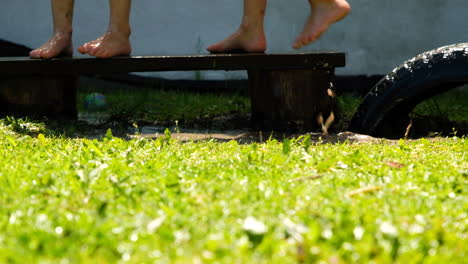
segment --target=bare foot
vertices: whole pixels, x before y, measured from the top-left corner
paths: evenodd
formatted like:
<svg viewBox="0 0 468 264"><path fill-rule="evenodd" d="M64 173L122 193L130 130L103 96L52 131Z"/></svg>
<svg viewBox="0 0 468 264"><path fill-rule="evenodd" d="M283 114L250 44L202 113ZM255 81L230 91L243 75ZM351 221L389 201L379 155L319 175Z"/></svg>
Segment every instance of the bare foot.
<svg viewBox="0 0 468 264"><path fill-rule="evenodd" d="M211 53L236 53L240 52L255 53L261 53L265 52L266 48L266 41L265 34L263 29L253 30L245 29L242 25L238 30L228 37L222 41L212 45L206 49Z"/></svg>
<svg viewBox="0 0 468 264"><path fill-rule="evenodd" d="M116 56L123 56L130 55L132 50L131 45L129 39L129 34L126 34L118 32L109 31L97 39L89 42L85 44L78 48L78 51L83 54L88 54L95 57L100 58L108 58Z"/></svg>
<svg viewBox="0 0 468 264"><path fill-rule="evenodd" d="M29 55L33 58L39 58L48 59L59 56L70 56L73 54L72 39L72 33L58 32L53 35L47 42L37 49L31 51Z"/></svg>
<svg viewBox="0 0 468 264"><path fill-rule="evenodd" d="M350 12L351 8L349 4L344 0L309 0L311 7L311 14L308 18L305 24L304 28L302 32L298 37L292 47L295 49L299 49L306 45L307 45L319 38L328 28L332 24L342 19Z"/></svg>

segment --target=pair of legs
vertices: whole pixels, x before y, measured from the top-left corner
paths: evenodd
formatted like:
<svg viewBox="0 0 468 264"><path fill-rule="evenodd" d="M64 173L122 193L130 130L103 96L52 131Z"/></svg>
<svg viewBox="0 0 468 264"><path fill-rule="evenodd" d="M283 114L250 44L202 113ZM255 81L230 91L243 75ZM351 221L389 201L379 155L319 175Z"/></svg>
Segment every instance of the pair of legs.
<svg viewBox="0 0 468 264"><path fill-rule="evenodd" d="M109 0L110 8L110 18L107 31L102 36L79 47L78 51L83 54L87 54L101 58L107 58L122 55L129 55L131 52L131 46L129 38L131 32L129 23L131 0ZM62 55L71 56L73 52L72 37L72 25L74 4L74 0L51 0L53 19L53 24L54 28L52 37L43 45L39 48L31 51L30 56L34 58L52 58Z"/></svg>
<svg viewBox="0 0 468 264"><path fill-rule="evenodd" d="M267 0L244 0L244 13L241 24L237 31L222 41L208 47L207 50L213 53L227 53L231 51L256 52L265 52L267 45L264 30L264 19L267 2ZM308 0L311 10L311 12L305 24L303 31L297 38L292 47L296 49L300 49L304 46L309 44L319 38L328 28L332 24L344 18L349 13L351 8L349 4L346 0Z"/></svg>
<svg viewBox="0 0 468 264"><path fill-rule="evenodd" d="M249 52L264 52L267 45L264 30L264 19L267 0L244 0L244 13L241 25L237 31L224 40L208 47L208 51L214 53L226 53L238 50ZM101 58L107 58L122 55L128 55L132 52L129 39L130 33L129 21L131 0L110 0L110 19L107 32L96 40L87 43L79 47L78 51L83 54L87 54ZM72 55L73 51L72 40L72 25L74 0L52 0L54 32L51 38L43 45L29 54L32 58L50 58L62 55ZM331 24L344 18L350 12L350 5L344 0L308 0L311 8L311 13L306 22L303 30L294 43L293 48L298 49L313 42L323 34Z"/></svg>

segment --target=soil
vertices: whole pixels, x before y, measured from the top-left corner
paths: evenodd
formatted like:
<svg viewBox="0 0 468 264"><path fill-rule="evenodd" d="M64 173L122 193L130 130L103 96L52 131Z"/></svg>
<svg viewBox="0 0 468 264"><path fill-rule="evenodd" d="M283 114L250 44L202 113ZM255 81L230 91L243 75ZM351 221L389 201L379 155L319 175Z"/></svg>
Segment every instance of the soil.
<svg viewBox="0 0 468 264"><path fill-rule="evenodd" d="M165 137L166 128L170 131L172 139L183 141L194 141L215 140L219 142L225 142L234 140L242 144L248 144L254 142L261 143L271 139L282 141L287 138L295 138L309 134L312 144L340 143L344 142L361 143L379 143L383 142L391 144L398 141L373 137L365 135L349 132L333 131L326 136L319 131L288 131L282 132L274 131L254 131L248 128L250 124L248 115L232 114L213 118L204 118L197 120L179 122L179 126L175 126L173 122L161 122L157 123L139 122L133 124L127 121L115 120L101 122L97 124L95 120L59 122L50 121L46 123L46 127L55 134L75 138L101 139L106 135L107 129L111 129L114 136L126 139L139 138L150 138L154 139ZM467 135L468 129L468 123L456 123L425 118L413 119L409 135L409 139L421 137L432 138L429 140L437 140L436 136L453 136L455 131L457 136ZM458 125L455 130L453 125Z"/></svg>

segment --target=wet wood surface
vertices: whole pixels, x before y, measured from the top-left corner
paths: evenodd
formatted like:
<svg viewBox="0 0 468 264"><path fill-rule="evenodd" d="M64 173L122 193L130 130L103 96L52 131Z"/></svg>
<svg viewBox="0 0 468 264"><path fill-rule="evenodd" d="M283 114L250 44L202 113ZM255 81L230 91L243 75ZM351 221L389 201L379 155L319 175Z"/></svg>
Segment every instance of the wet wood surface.
<svg viewBox="0 0 468 264"><path fill-rule="evenodd" d="M98 74L140 72L165 71L217 70L245 70L266 69L270 70L281 69L285 70L290 69L313 69L341 67L345 65L345 54L338 52L317 52L313 53L281 54L216 54L181 56L141 56L117 57L106 59L102 59L85 57L42 59L34 59L27 57L0 57L0 75L22 75L37 74L41 75Z"/></svg>

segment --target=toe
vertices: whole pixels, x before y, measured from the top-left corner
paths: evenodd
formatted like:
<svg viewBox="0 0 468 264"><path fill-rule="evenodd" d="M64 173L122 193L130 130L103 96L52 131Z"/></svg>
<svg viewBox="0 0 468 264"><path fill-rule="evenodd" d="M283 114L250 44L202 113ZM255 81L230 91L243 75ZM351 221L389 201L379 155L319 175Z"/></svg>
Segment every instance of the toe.
<svg viewBox="0 0 468 264"><path fill-rule="evenodd" d="M38 50L33 50L29 53L30 57L34 58L38 58Z"/></svg>
<svg viewBox="0 0 468 264"><path fill-rule="evenodd" d="M83 45L78 48L78 52L80 52L82 54L86 54L87 52L86 53L87 50L85 46L86 45Z"/></svg>
<svg viewBox="0 0 468 264"><path fill-rule="evenodd" d="M89 48L87 53L92 56L96 56L97 52L101 49L100 48L99 46L93 46Z"/></svg>
<svg viewBox="0 0 468 264"><path fill-rule="evenodd" d="M84 44L78 48L78 51L82 54L88 54L90 51L92 47L93 42L88 42Z"/></svg>
<svg viewBox="0 0 468 264"><path fill-rule="evenodd" d="M92 43L90 42L88 42L81 46L83 53L84 54L89 54L93 48L94 47Z"/></svg>
<svg viewBox="0 0 468 264"><path fill-rule="evenodd" d="M212 45L207 48L207 51L211 52L215 52L219 50L219 44L214 44Z"/></svg>
<svg viewBox="0 0 468 264"><path fill-rule="evenodd" d="M39 51L38 49L37 57L40 58L45 58L43 59L47 58L46 55L46 51L44 49L40 49Z"/></svg>
<svg viewBox="0 0 468 264"><path fill-rule="evenodd" d="M41 58L48 59L49 59L55 56L56 54L55 55L52 51L48 50L43 50L41 53Z"/></svg>
<svg viewBox="0 0 468 264"><path fill-rule="evenodd" d="M43 58L43 54L45 51L45 49L43 48L39 48L38 50L37 48L35 52L36 58Z"/></svg>
<svg viewBox="0 0 468 264"><path fill-rule="evenodd" d="M50 58L49 54L45 51L42 51L40 57L44 59L49 59Z"/></svg>
<svg viewBox="0 0 468 264"><path fill-rule="evenodd" d="M303 39L302 37L298 37L293 45L293 46L294 49L298 49L302 48L303 44Z"/></svg>
<svg viewBox="0 0 468 264"><path fill-rule="evenodd" d="M99 49L92 55L98 58L106 58L106 55L109 53L104 49Z"/></svg>

